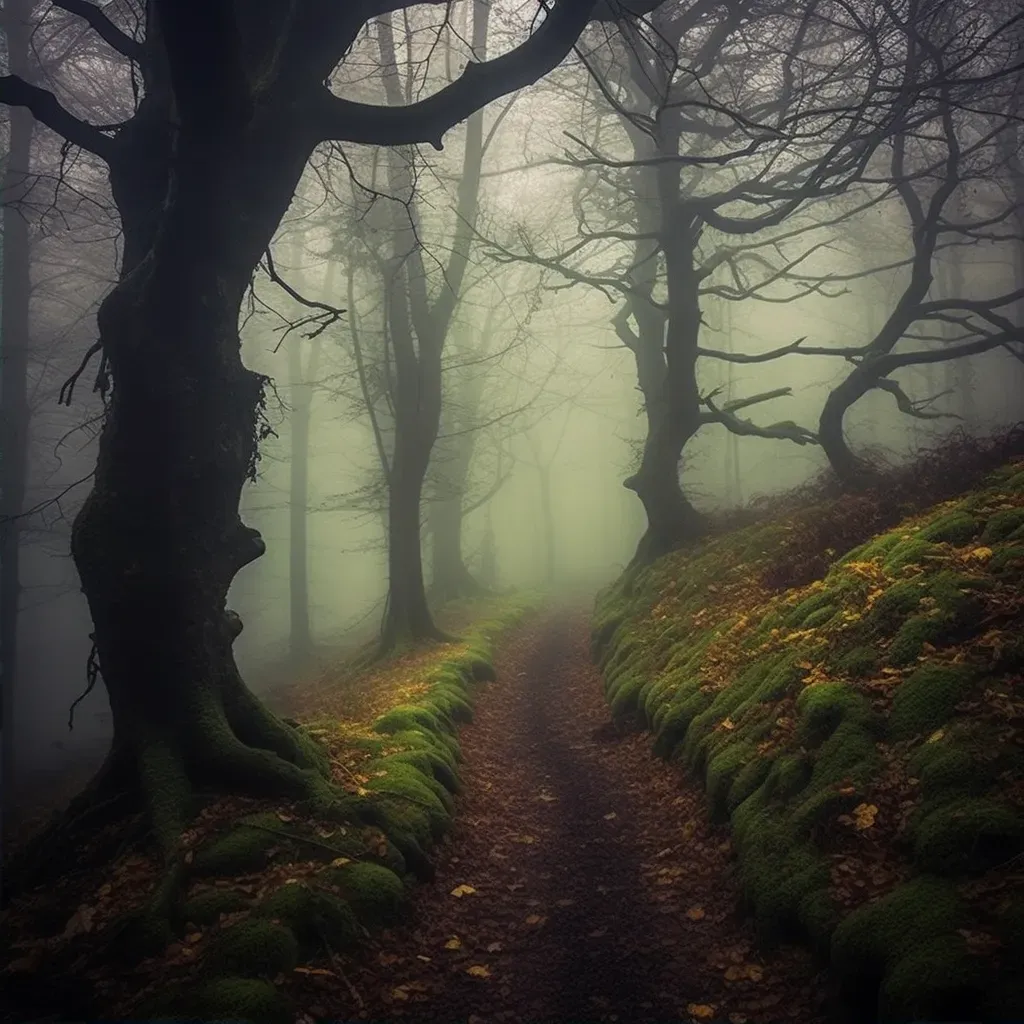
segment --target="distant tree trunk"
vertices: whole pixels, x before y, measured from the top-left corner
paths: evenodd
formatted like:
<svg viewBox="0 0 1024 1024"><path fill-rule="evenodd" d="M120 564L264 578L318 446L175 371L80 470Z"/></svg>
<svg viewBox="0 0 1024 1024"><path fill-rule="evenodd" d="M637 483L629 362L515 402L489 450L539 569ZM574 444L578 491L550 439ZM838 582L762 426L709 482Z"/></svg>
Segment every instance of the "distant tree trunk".
<svg viewBox="0 0 1024 1024"><path fill-rule="evenodd" d="M322 335L317 335L312 341L308 364L303 368L301 339L292 340L289 350L289 380L292 409L290 439L290 501L289 508L290 530L290 565L289 582L290 604L290 654L296 662L308 660L312 650L312 638L310 622L308 566L309 444L313 389L321 355Z"/></svg>
<svg viewBox="0 0 1024 1024"><path fill-rule="evenodd" d="M14 791L15 735L14 713L20 592L20 519L27 487L29 426L28 374L30 283L30 243L26 211L17 206L28 190L34 120L24 107L9 110L9 145L0 200L0 226L2 230L2 255L0 259L2 286L0 333L0 547L0 691L3 695L2 718L2 791L8 798ZM28 56L30 4L27 0L8 0L2 13L10 72L30 80Z"/></svg>
<svg viewBox="0 0 1024 1024"><path fill-rule="evenodd" d="M551 465L538 463L537 467L539 487L542 533L544 549L544 582L549 587L553 586L556 578L556 548L555 521L551 490Z"/></svg>
<svg viewBox="0 0 1024 1024"><path fill-rule="evenodd" d="M485 514L484 531L481 545L480 566L480 579L485 588L494 589L498 584L496 540L492 519L490 505L485 506Z"/></svg>
<svg viewBox="0 0 1024 1024"><path fill-rule="evenodd" d="M452 600L480 595L485 589L474 577L465 563L462 552L463 504L461 495L457 497L437 498L431 504L429 514L432 548L431 598L439 605Z"/></svg>

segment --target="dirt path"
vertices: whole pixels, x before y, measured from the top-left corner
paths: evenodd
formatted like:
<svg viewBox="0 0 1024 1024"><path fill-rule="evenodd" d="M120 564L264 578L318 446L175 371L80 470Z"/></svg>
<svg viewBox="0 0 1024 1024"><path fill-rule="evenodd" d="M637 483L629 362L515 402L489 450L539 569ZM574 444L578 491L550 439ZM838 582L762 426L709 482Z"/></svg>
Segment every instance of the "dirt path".
<svg viewBox="0 0 1024 1024"><path fill-rule="evenodd" d="M324 978L324 1000L311 1014L370 1019L414 1019L419 1022L711 1020L756 1021L788 1019L807 1024L825 1019L824 988L807 956L793 948L759 956L749 924L739 915L727 831L709 826L702 796L673 769L651 758L648 737L617 735L611 728L596 671L588 660L586 618L567 613L526 625L506 641L498 664L499 682L479 695L476 721L463 731L464 783L454 833L440 854L436 881L416 889L411 922L378 936L363 959L346 967L347 992ZM460 885L476 890L459 898L450 894Z"/></svg>

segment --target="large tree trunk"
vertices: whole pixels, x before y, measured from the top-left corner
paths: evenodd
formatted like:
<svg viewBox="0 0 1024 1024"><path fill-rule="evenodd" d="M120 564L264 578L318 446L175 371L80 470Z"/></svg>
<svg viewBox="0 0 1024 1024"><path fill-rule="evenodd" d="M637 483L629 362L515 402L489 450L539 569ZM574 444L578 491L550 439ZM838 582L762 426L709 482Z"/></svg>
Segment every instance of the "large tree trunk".
<svg viewBox="0 0 1024 1024"><path fill-rule="evenodd" d="M3 754L0 775L4 797L13 797L15 782L15 738L17 734L14 717L20 589L20 521L27 485L29 426L28 382L29 316L31 286L29 229L25 210L18 207L28 188L34 118L25 108L11 108L6 170L0 193L2 237L0 276L2 283L2 322L0 326L0 541L0 691L2 695ZM29 3L24 0L7 0L3 16L10 73L28 78Z"/></svg>
<svg viewBox="0 0 1024 1024"><path fill-rule="evenodd" d="M172 857L193 786L304 796L323 792L323 760L299 734L267 711L242 683L231 647L242 623L225 605L234 574L265 551L259 533L243 525L238 513L241 488L255 471L265 379L242 365L237 319L247 285L293 194L307 156L301 137L290 137L284 112L262 114L277 121L255 127L229 109L178 130L171 182L145 173L160 168L153 146L169 144L166 98L155 92L119 141L126 151L112 166L111 181L126 236L122 278L98 310L99 340L115 385L101 434L93 489L73 523L72 551L94 622L96 654L110 700L114 729L111 754L85 801L115 789L141 787L163 853Z"/></svg>
<svg viewBox="0 0 1024 1024"><path fill-rule="evenodd" d="M872 477L870 466L852 451L845 438L844 422L847 411L871 389L871 379L859 369L854 369L849 376L830 392L826 399L819 417L818 432L819 443L840 483L847 489L855 489L866 485Z"/></svg>
<svg viewBox="0 0 1024 1024"><path fill-rule="evenodd" d="M461 492L457 497L438 497L430 504L429 519L432 546L431 599L438 605L449 601L482 595L485 588L474 578L464 561L462 553L462 540L463 514Z"/></svg>

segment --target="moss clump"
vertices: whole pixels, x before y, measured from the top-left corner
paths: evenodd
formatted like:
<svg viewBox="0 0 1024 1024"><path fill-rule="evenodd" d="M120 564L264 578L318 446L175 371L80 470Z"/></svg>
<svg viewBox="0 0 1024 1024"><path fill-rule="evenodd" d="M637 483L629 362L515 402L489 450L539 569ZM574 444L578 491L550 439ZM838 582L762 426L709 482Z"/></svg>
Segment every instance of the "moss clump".
<svg viewBox="0 0 1024 1024"><path fill-rule="evenodd" d="M942 805L922 816L914 830L914 858L920 869L940 874L979 874L1018 855L1024 847L1024 823L1020 815L1007 806L992 800L976 798L962 798Z"/></svg>
<svg viewBox="0 0 1024 1024"><path fill-rule="evenodd" d="M334 951L349 949L357 943L362 933L353 909L343 900L330 893L315 890L303 883L292 883L280 887L268 895L255 910L261 918L281 920L308 950L314 950L323 945Z"/></svg>
<svg viewBox="0 0 1024 1024"><path fill-rule="evenodd" d="M955 889L945 881L929 876L921 876L899 886L877 902L861 905L840 923L833 934L831 946L831 962L844 985L853 989L865 984L873 987L914 948L933 938L954 932L961 917L960 903Z"/></svg>
<svg viewBox="0 0 1024 1024"><path fill-rule="evenodd" d="M265 867L272 847L281 845L281 837L274 833L280 830L281 824L275 815L268 813L248 817L227 832L209 840L197 849L192 867L197 875L227 877L259 871Z"/></svg>
<svg viewBox="0 0 1024 1024"><path fill-rule="evenodd" d="M632 714L637 710L642 680L633 674L627 676L616 689L610 701L610 709L612 717L616 719L621 719Z"/></svg>
<svg viewBox="0 0 1024 1024"><path fill-rule="evenodd" d="M836 670L855 679L866 677L878 668L879 661L876 651L872 648L864 646L857 646L843 653L835 662Z"/></svg>
<svg viewBox="0 0 1024 1024"><path fill-rule="evenodd" d="M207 950L203 961L205 968L214 973L253 977L264 976L269 977L292 970L298 962L298 944L295 937L288 928L268 920L250 919L233 925L216 935Z"/></svg>
<svg viewBox="0 0 1024 1024"><path fill-rule="evenodd" d="M920 935L920 944L915 946L888 971L880 992L879 1014L880 1020L960 1020L974 1018L984 997L985 979L977 958L971 956L965 940L959 933L932 936Z"/></svg>
<svg viewBox="0 0 1024 1024"><path fill-rule="evenodd" d="M379 865L365 862L358 862L328 869L319 876L325 881L341 890L360 921L368 925L384 925L393 923L400 919L405 902L406 894L403 883L394 873Z"/></svg>
<svg viewBox="0 0 1024 1024"><path fill-rule="evenodd" d="M889 632L908 614L916 610L925 594L924 586L916 580L898 582L887 589L877 598L871 608L868 620L871 625Z"/></svg>
<svg viewBox="0 0 1024 1024"><path fill-rule="evenodd" d="M794 628L812 628L806 621L809 617L816 614L825 607L832 607L834 614L834 607L832 603L832 596L826 591L820 591L805 598L793 607L783 618L784 625Z"/></svg>
<svg viewBox="0 0 1024 1024"><path fill-rule="evenodd" d="M923 565L940 553L938 545L920 537L914 537L896 544L884 560L884 568L890 572L895 572L909 565Z"/></svg>
<svg viewBox="0 0 1024 1024"><path fill-rule="evenodd" d="M249 904L244 895L236 890L215 888L195 895L184 904L183 912L185 921L198 925L208 925L216 922L222 914L228 914L244 910Z"/></svg>
<svg viewBox="0 0 1024 1024"><path fill-rule="evenodd" d="M201 1021L245 1021L251 1024L292 1024L294 1013L284 996L270 983L262 980L244 977L222 977L207 982L186 999L189 1016Z"/></svg>
<svg viewBox="0 0 1024 1024"><path fill-rule="evenodd" d="M1024 525L1024 507L998 511L989 518L979 540L980 544L987 545L994 544L1009 538L1013 533Z"/></svg>
<svg viewBox="0 0 1024 1024"><path fill-rule="evenodd" d="M983 525L979 519L962 510L955 510L947 514L940 516L922 528L918 535L919 539L936 543L965 544L979 533Z"/></svg>
<svg viewBox="0 0 1024 1024"><path fill-rule="evenodd" d="M751 743L739 741L726 744L719 752L710 757L707 766L705 784L712 817L717 820L724 820L727 812L729 792L734 780L745 766L755 755L755 748Z"/></svg>
<svg viewBox="0 0 1024 1024"><path fill-rule="evenodd" d="M813 766L810 784L815 790L831 786L838 787L844 784L864 785L878 773L881 763L873 736L857 721L848 718L843 720L819 749Z"/></svg>
<svg viewBox="0 0 1024 1024"><path fill-rule="evenodd" d="M913 615L903 623L897 632L888 649L887 660L893 667L901 667L912 663L925 651L926 645L937 646L942 637L949 633L949 625L945 617L933 614Z"/></svg>
<svg viewBox="0 0 1024 1024"><path fill-rule="evenodd" d="M788 753L776 758L765 780L764 791L765 798L787 799L795 795L805 788L811 779L813 765L809 757L798 753Z"/></svg>
<svg viewBox="0 0 1024 1024"><path fill-rule="evenodd" d="M922 745L911 758L910 769L920 780L923 797L927 800L943 795L961 792L968 794L978 785L979 777L978 769L982 767L965 747L956 745L935 743ZM989 780L984 778L986 786Z"/></svg>
<svg viewBox="0 0 1024 1024"><path fill-rule="evenodd" d="M450 732L454 730L452 723L443 719L440 714L416 705L399 705L380 717L373 725L373 730L378 733L389 734L410 730L421 729L434 733Z"/></svg>
<svg viewBox="0 0 1024 1024"><path fill-rule="evenodd" d="M389 756L386 761L390 764L408 764L425 776L431 776L451 794L457 794L460 789L460 784L457 774L446 759L436 751L427 749L420 749L403 752Z"/></svg>
<svg viewBox="0 0 1024 1024"><path fill-rule="evenodd" d="M669 758L677 746L684 738L688 728L693 719L707 709L713 701L713 695L694 688L687 695L667 706L666 713L656 723L657 732L653 750L658 757Z"/></svg>
<svg viewBox="0 0 1024 1024"><path fill-rule="evenodd" d="M915 735L930 733L949 720L957 704L964 699L975 678L975 671L963 664L941 664L935 663L921 666L906 679L895 693L889 719L889 730L895 739L908 739Z"/></svg>
<svg viewBox="0 0 1024 1024"><path fill-rule="evenodd" d="M454 808L451 794L431 776L426 776L410 764L386 758L371 763L363 768L372 778L364 785L371 793L382 794L407 803L423 812L428 819L431 841L438 841L449 829Z"/></svg>
<svg viewBox="0 0 1024 1024"><path fill-rule="evenodd" d="M797 701L797 708L799 716L799 735L802 743L807 746L818 746L828 738L845 719L863 724L871 718L870 707L864 697L847 684L835 682L807 686L800 694Z"/></svg>
<svg viewBox="0 0 1024 1024"><path fill-rule="evenodd" d="M998 575L1016 573L1024 569L1024 544L1016 543L1003 546L997 550L987 564L988 573Z"/></svg>
<svg viewBox="0 0 1024 1024"><path fill-rule="evenodd" d="M414 804L383 795L368 806L368 820L382 830L390 842L397 848L410 871L423 880L430 879L433 874L433 869L426 852L432 844L433 836L430 819L425 811Z"/></svg>

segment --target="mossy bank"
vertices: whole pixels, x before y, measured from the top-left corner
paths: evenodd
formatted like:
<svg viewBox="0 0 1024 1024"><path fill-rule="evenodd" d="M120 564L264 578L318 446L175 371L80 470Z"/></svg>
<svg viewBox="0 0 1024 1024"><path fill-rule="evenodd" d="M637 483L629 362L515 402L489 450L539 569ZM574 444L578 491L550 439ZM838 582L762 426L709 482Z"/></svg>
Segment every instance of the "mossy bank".
<svg viewBox="0 0 1024 1024"><path fill-rule="evenodd" d="M241 1020L261 1024L290 1024L310 997L303 987L311 977L330 975L336 955L353 951L371 930L398 922L404 914L409 886L432 875L431 851L451 826L459 784L458 727L471 719L477 688L495 679L493 656L496 639L540 603L534 595L480 601L480 610L460 641L402 655L375 668L375 716L358 722L344 713L344 691L337 713L329 712L330 699L319 701L324 710L297 727L330 765L331 801L306 803L220 798L199 809L184 838L184 868L160 914L153 913L152 885L160 886L160 876L137 849L116 859L76 915L78 932L127 971L124 999L116 1000L118 1015L161 1020ZM16 986L49 966L20 956L6 972ZM76 928L68 926L58 944L74 941ZM109 994L94 1003L110 1010Z"/></svg>
<svg viewBox="0 0 1024 1024"><path fill-rule="evenodd" d="M1024 463L999 469L972 492L925 511L850 551L828 551L821 577L789 591L771 587L778 563L826 518L845 515L842 498L727 533L622 578L597 600L592 639L612 711L651 730L656 754L676 761L704 782L712 815L731 824L745 896L765 942L803 938L830 961L846 1002L861 1019L900 1020L1004 1019L1024 1017L1024 989L1017 975L1024 945L1024 893L1021 858L1024 847L1024 696Z"/></svg>

